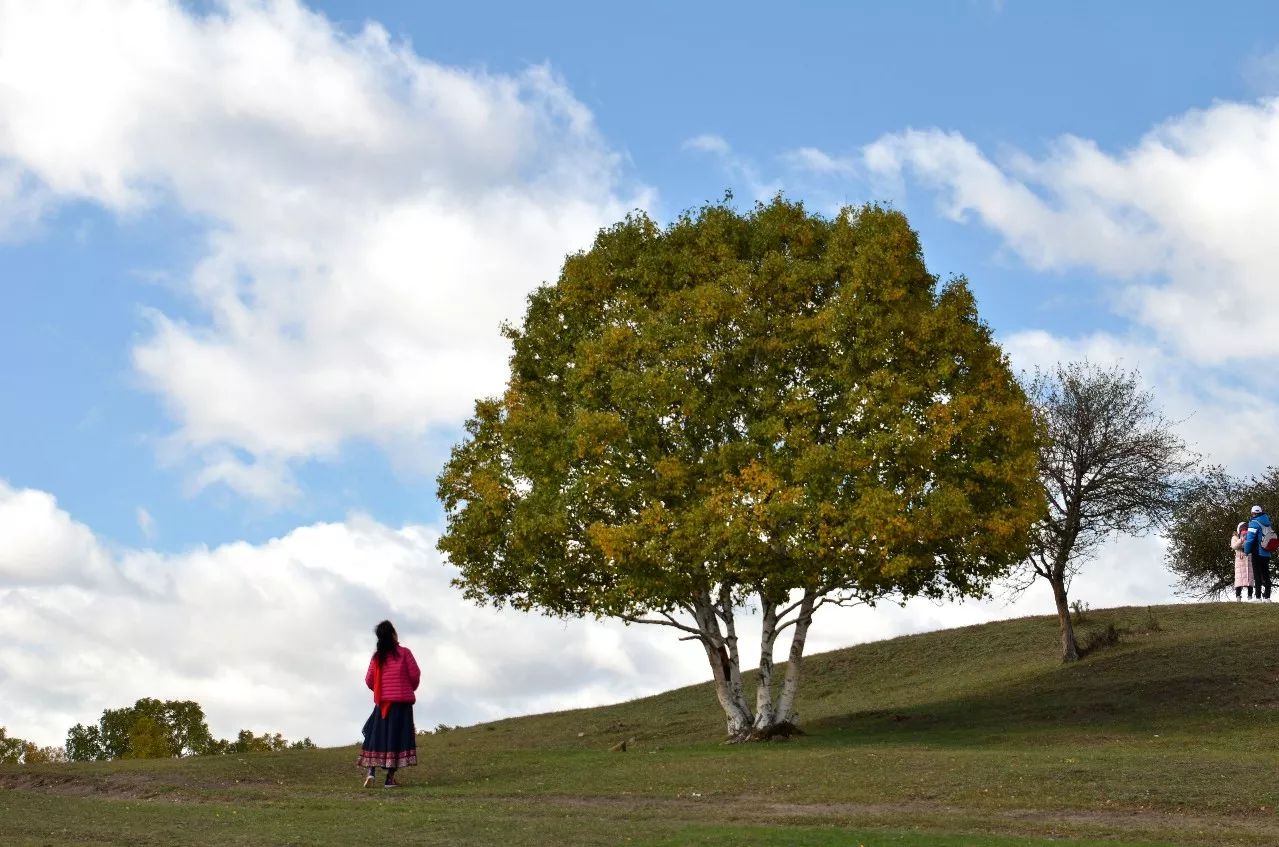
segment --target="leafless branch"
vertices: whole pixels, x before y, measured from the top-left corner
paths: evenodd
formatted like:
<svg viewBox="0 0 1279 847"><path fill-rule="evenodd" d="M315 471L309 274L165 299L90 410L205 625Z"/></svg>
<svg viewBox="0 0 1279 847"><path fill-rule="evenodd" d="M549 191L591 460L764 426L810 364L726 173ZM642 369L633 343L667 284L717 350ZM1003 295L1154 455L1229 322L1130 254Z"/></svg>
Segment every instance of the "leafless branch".
<svg viewBox="0 0 1279 847"><path fill-rule="evenodd" d="M667 626L675 628L692 634L693 637L700 639L705 637L701 631L693 627L678 622L667 613L661 613L667 618L664 620L659 620L634 616L622 616L622 620L630 623L652 625Z"/></svg>

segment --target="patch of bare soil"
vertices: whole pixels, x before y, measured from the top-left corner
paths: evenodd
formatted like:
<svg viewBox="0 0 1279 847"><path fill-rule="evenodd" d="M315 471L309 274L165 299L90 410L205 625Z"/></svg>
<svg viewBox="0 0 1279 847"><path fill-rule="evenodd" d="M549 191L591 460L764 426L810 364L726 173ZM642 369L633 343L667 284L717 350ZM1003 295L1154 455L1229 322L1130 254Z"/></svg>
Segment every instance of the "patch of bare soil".
<svg viewBox="0 0 1279 847"><path fill-rule="evenodd" d="M165 789L144 776L133 774L114 774L98 777L41 772L37 773L0 774L0 789L14 789L77 797L98 796L127 799L147 799L165 793Z"/></svg>
<svg viewBox="0 0 1279 847"><path fill-rule="evenodd" d="M31 791L59 796L138 800L175 797L181 792L181 802L196 803L218 799L215 795L220 790L239 789L257 784L264 786L277 784L274 780L262 778L241 778L215 781L184 779L177 781L161 781L148 774L123 772L101 775L87 775L79 773L58 773L54 770L41 770L36 772L0 774L0 790L9 789Z"/></svg>

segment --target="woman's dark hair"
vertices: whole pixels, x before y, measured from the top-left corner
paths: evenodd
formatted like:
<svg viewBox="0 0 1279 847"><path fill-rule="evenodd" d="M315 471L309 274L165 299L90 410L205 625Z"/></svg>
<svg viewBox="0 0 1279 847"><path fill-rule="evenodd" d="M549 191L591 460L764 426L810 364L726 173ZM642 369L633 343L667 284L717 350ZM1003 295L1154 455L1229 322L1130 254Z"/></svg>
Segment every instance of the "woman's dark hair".
<svg viewBox="0 0 1279 847"><path fill-rule="evenodd" d="M384 620L377 625L374 631L377 638L376 658L379 665L384 665L387 657L391 655L398 655L397 642L397 635L394 627L389 620Z"/></svg>

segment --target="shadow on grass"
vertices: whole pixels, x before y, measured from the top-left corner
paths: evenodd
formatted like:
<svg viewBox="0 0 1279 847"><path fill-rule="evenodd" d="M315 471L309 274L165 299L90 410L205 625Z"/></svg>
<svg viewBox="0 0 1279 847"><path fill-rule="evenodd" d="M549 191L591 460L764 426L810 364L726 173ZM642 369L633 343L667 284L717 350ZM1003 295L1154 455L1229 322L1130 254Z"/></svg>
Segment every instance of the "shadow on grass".
<svg viewBox="0 0 1279 847"><path fill-rule="evenodd" d="M964 694L896 708L865 709L820 717L803 724L814 735L839 734L843 742L861 744L894 741L964 743L967 736L978 736L986 744L994 734L1038 734L1048 730L1085 730L1101 737L1107 732L1138 733L1181 723L1189 728L1208 720L1220 720L1223 713L1279 709L1279 672L1274 654L1274 633L1253 630L1238 634L1195 638L1192 647L1161 632L1123 635L1117 645L1096 651L1081 662L1049 667ZM938 669L944 668L945 655L937 655Z"/></svg>

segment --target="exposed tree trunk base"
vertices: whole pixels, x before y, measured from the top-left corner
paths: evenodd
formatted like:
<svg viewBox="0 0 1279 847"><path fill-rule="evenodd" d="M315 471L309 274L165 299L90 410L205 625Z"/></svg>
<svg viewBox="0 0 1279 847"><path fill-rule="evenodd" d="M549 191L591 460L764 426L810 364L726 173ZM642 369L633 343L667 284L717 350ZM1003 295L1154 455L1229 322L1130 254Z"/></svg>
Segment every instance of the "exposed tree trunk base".
<svg viewBox="0 0 1279 847"><path fill-rule="evenodd" d="M1101 650L1120 644L1121 636L1120 631L1112 622L1103 630L1094 634L1083 644L1079 646L1079 657L1083 658Z"/></svg>
<svg viewBox="0 0 1279 847"><path fill-rule="evenodd" d="M806 734L800 727L788 721L783 721L761 728L752 728L747 731L729 736L724 743L729 744L776 741L783 741Z"/></svg>

